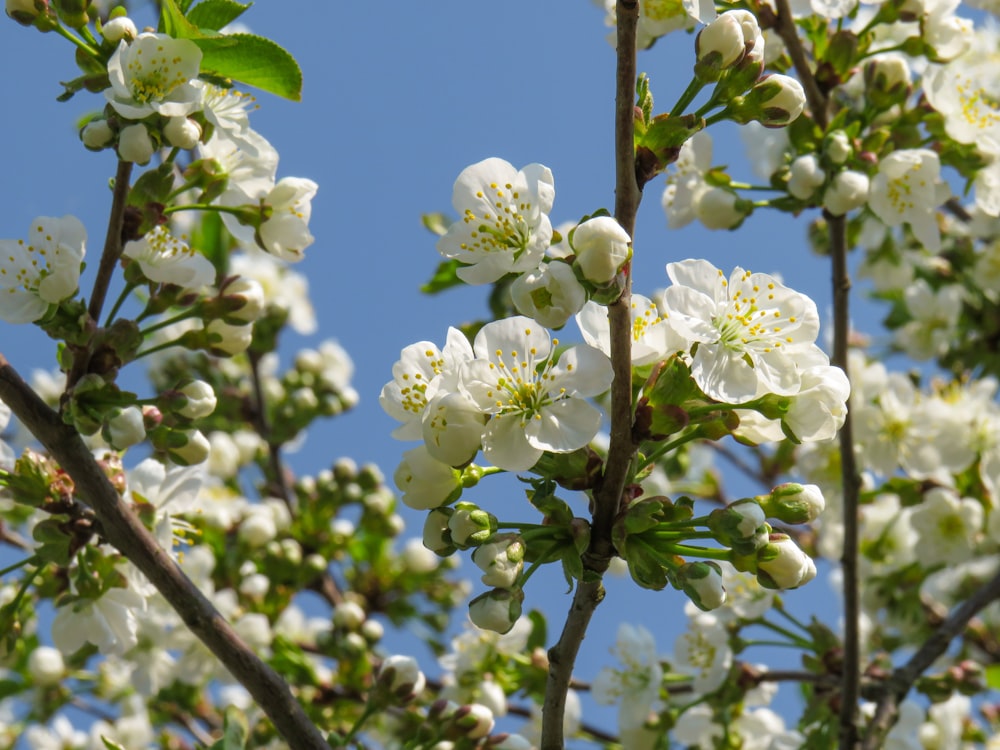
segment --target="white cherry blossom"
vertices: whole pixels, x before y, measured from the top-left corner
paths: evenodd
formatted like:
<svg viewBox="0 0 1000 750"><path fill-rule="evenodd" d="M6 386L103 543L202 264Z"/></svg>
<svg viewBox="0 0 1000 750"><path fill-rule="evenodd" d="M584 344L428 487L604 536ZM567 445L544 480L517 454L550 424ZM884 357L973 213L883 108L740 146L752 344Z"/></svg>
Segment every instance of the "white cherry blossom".
<svg viewBox="0 0 1000 750"><path fill-rule="evenodd" d="M201 49L190 39L176 39L164 34L144 32L131 41L123 39L109 60L108 71L111 87L105 91L105 97L114 109L125 118L140 120L154 113L166 116L187 115L201 108L201 85L196 81L202 57Z"/></svg>
<svg viewBox="0 0 1000 750"><path fill-rule="evenodd" d="M616 642L612 652L621 664L622 668L604 667L592 683L591 689L594 700L601 705L610 705L620 702L618 719L620 729L633 729L641 726L646 720L654 703L659 695L663 674L653 635L644 627L623 622L619 625Z"/></svg>
<svg viewBox="0 0 1000 750"><path fill-rule="evenodd" d="M0 240L0 318L10 323L25 323L37 320L45 314L50 304L56 304L73 295L77 289L85 250L86 234L85 228L77 218L68 215L61 218L37 217L32 221L28 240Z"/></svg>
<svg viewBox="0 0 1000 750"><path fill-rule="evenodd" d="M496 466L511 472L530 469L545 451L568 452L581 448L594 438L601 423L601 412L585 400L609 389L613 375L609 358L594 347L582 345L568 348L555 363L552 359L552 343L548 332L526 317L518 316L488 323L477 334L473 347L476 358L463 364L460 371L459 385L462 392L485 413L492 416L483 433L483 454Z"/></svg>
<svg viewBox="0 0 1000 750"><path fill-rule="evenodd" d="M671 327L669 317L661 312L654 301L640 294L633 293L631 297L632 343L631 353L633 365L640 366L655 363L672 353L686 348L686 342ZM610 330L607 307L592 301L587 303L575 318L586 343L610 356Z"/></svg>
<svg viewBox="0 0 1000 750"><path fill-rule="evenodd" d="M667 265L667 272L674 284L664 291L663 304L675 331L696 349L691 359L692 376L705 394L721 402L740 403L764 394L795 395L801 389L801 368L827 363L826 357L815 344L819 323L816 307L811 299L788 288L769 275L752 273L737 266L727 280L721 271L705 260L687 260Z"/></svg>
<svg viewBox="0 0 1000 750"><path fill-rule="evenodd" d="M540 164L530 164L518 171L505 160L493 157L467 167L456 180L453 192L453 205L459 216L437 243L437 250L446 258L458 260L462 265L457 272L459 278L470 284L492 283L508 273L529 271L537 268L552 238L552 229L548 213L551 209L555 194L553 176L548 168Z"/></svg>
<svg viewBox="0 0 1000 750"><path fill-rule="evenodd" d="M138 240L131 241L126 244L122 254L138 263L143 275L152 282L173 284L189 289L195 290L213 283L216 273L211 261L190 247L183 237L174 237L167 227L161 225L154 228Z"/></svg>
<svg viewBox="0 0 1000 750"><path fill-rule="evenodd" d="M937 222L935 209L947 200L950 195L950 188L940 178L940 162L937 154L928 149L896 150L884 158L880 164L878 172L871 181L868 204L873 213L888 226L897 226L904 223L909 224L915 236L928 251L933 252L940 250L940 232Z"/></svg>

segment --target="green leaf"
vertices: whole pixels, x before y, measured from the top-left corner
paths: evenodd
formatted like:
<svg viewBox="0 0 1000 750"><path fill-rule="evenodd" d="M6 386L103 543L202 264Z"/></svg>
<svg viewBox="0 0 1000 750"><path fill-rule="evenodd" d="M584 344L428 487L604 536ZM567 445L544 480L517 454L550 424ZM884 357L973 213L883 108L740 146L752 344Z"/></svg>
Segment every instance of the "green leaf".
<svg viewBox="0 0 1000 750"><path fill-rule="evenodd" d="M176 0L162 0L161 7L161 15L159 27L159 31L176 38L194 39L204 36L198 28L185 17L184 12ZM184 8L188 7L189 3L181 0Z"/></svg>
<svg viewBox="0 0 1000 750"><path fill-rule="evenodd" d="M103 735L101 735L101 739L105 747L109 750L127 750L125 747L109 739Z"/></svg>
<svg viewBox="0 0 1000 750"><path fill-rule="evenodd" d="M985 668L985 674L986 684L993 689L1000 689L1000 664L991 664Z"/></svg>
<svg viewBox="0 0 1000 750"><path fill-rule="evenodd" d="M439 264L430 280L423 284L420 288L421 292L427 294L436 294L450 288L461 285L463 282L457 276L456 271L462 265L456 260L446 260Z"/></svg>
<svg viewBox="0 0 1000 750"><path fill-rule="evenodd" d="M547 639L547 622L544 614L537 610L531 610L527 616L532 625L532 629L527 641L526 652L530 653L537 648L546 648L548 644Z"/></svg>
<svg viewBox="0 0 1000 750"><path fill-rule="evenodd" d="M234 706L231 706L226 709L224 720L223 750L244 750L249 736L249 730L246 719L242 712Z"/></svg>
<svg viewBox="0 0 1000 750"><path fill-rule="evenodd" d="M301 100L302 75L296 60L278 44L266 38L250 34L230 34L232 35L205 37L192 37L202 51L201 74L224 79L233 79L288 99L296 101Z"/></svg>
<svg viewBox="0 0 1000 750"><path fill-rule="evenodd" d="M245 11L251 7L252 3L243 4L232 0L204 0L187 13L187 20L201 29L218 30L240 17Z"/></svg>

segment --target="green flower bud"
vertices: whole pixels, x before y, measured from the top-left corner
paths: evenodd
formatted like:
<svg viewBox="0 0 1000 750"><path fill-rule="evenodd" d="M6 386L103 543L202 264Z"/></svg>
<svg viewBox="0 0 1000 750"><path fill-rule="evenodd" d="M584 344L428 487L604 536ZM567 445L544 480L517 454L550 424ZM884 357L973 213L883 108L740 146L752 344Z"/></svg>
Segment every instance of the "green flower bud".
<svg viewBox="0 0 1000 750"><path fill-rule="evenodd" d="M817 485L812 484L804 485L796 483L785 483L775 487L769 495L760 496L757 498L767 517L777 519L785 523L794 524L808 523L813 521L821 514L825 507L825 500L821 490Z"/></svg>
<svg viewBox="0 0 1000 750"><path fill-rule="evenodd" d="M477 597L469 602L469 616L474 625L482 629L504 634L510 631L521 615L522 610L523 592L519 589L506 589L496 588Z"/></svg>

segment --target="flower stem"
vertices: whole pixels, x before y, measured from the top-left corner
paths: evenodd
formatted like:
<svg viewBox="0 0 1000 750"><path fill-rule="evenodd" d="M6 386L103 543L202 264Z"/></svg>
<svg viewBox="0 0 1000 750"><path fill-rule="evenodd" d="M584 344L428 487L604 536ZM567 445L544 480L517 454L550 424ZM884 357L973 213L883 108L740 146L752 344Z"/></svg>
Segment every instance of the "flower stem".
<svg viewBox="0 0 1000 750"><path fill-rule="evenodd" d="M561 543L557 541L547 547L542 554L537 557L535 561L531 563L529 567L523 571L517 582L516 587L523 588L534 572L544 564L552 561L547 559L552 551L558 548Z"/></svg>
<svg viewBox="0 0 1000 750"><path fill-rule="evenodd" d="M100 53L98 49L75 35L61 24L57 24L53 30L58 34L72 43L91 57L95 59L100 59Z"/></svg>
<svg viewBox="0 0 1000 750"><path fill-rule="evenodd" d="M811 651L815 651L815 644L810 640L805 639L795 633L772 622L760 618L756 623L773 631L787 638L791 644L807 649Z"/></svg>
<svg viewBox="0 0 1000 750"><path fill-rule="evenodd" d="M117 298L105 321L105 327L109 327L115 318L121 307L131 293L139 284L129 282L126 285Z"/></svg>
<svg viewBox="0 0 1000 750"><path fill-rule="evenodd" d="M684 111L706 84L695 77L689 84L669 113L671 117L678 117L682 115Z"/></svg>
<svg viewBox="0 0 1000 750"><path fill-rule="evenodd" d="M140 332L144 337L149 334L173 324L195 316L197 311L189 308L188 310L170 318L157 322L142 330Z"/></svg>
<svg viewBox="0 0 1000 750"><path fill-rule="evenodd" d="M696 428L674 440L660 446L641 461L637 470L641 471L653 464L667 453L695 439L701 434Z"/></svg>
<svg viewBox="0 0 1000 750"><path fill-rule="evenodd" d="M19 562L13 564L0 570L0 576L3 576L26 565L31 564L37 561L37 556L32 555Z"/></svg>

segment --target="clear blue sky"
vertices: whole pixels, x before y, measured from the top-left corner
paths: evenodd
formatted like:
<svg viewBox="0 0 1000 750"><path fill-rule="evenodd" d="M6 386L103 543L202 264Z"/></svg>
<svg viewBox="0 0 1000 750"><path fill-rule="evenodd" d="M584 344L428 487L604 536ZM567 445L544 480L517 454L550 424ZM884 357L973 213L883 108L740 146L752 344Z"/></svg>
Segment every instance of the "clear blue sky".
<svg viewBox="0 0 1000 750"><path fill-rule="evenodd" d="M277 40L298 58L305 76L303 103L293 103L262 94L251 122L280 152L279 176L309 177L319 183L311 227L316 241L296 269L308 275L321 329L315 337L286 339L285 354L334 336L354 357L360 404L355 412L319 426L293 461L299 471L316 472L341 455L379 463L389 477L408 445L389 438L394 422L379 409L377 397L402 346L426 338L443 344L447 326L485 315L485 289L467 288L436 297L421 296L417 288L439 261L433 238L420 224L421 212L450 210L452 182L463 167L489 156L499 156L518 166L538 161L554 170L556 191L553 225L613 205L613 151L614 56L600 8L590 3L513 0L501 4L449 0L385 3L260 0L243 18L253 31ZM76 139L74 121L104 101L84 92L66 104L56 103L60 81L76 76L70 44L0 18L0 92L5 103L0 129L5 155L3 200L0 204L0 238L21 237L33 216L76 214L88 228L88 267L82 289L89 290L105 227L114 155L87 152ZM666 284L666 262L703 256L727 271L735 265L781 274L788 285L815 298L825 323L829 310L829 263L811 255L805 241L806 221L766 214L754 215L738 233L709 232L698 227L668 233L660 202L663 181L648 184L635 238L635 289L647 295ZM684 597L673 591L632 593L632 586L615 582L583 648L581 674L588 679L605 663L620 613L652 629L661 652L670 652ZM639 69L649 73L660 109L670 106L686 85L693 60L693 37L678 32L641 55ZM25 376L33 367L53 368L55 345L34 329L0 324L0 349ZM713 128L717 164L729 164L735 179L754 180L734 128ZM552 592L533 579L525 607L544 605L555 633L569 604L560 576L552 576ZM485 486L467 496L499 514L524 498ZM835 624L828 584L822 576L804 592L789 594L828 607L824 619ZM410 528L419 529L420 519L410 514ZM575 338L570 325L560 338ZM603 712L612 729L614 713Z"/></svg>

